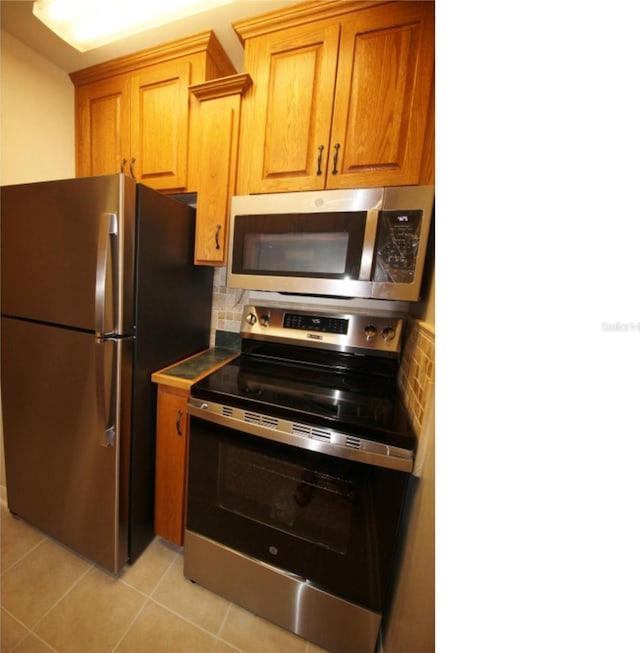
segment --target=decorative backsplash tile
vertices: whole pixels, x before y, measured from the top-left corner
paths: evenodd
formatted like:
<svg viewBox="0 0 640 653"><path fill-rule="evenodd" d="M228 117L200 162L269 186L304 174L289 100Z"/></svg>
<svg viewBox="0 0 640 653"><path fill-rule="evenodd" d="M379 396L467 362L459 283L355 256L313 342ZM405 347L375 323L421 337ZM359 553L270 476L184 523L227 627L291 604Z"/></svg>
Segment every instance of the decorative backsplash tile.
<svg viewBox="0 0 640 653"><path fill-rule="evenodd" d="M214 277L213 296L210 341L211 346L215 345L216 331L218 330L236 333L240 333L240 328L242 317L242 313L245 302L245 296L247 291L239 289L231 288L227 287L227 270L225 267L215 268Z"/></svg>
<svg viewBox="0 0 640 653"><path fill-rule="evenodd" d="M435 335L427 328L426 323L413 320L408 323L408 331L404 347L404 351L399 373L399 385L401 389L405 406L408 412L415 431L418 436L423 432L428 409L428 402L433 400L433 385L435 381Z"/></svg>

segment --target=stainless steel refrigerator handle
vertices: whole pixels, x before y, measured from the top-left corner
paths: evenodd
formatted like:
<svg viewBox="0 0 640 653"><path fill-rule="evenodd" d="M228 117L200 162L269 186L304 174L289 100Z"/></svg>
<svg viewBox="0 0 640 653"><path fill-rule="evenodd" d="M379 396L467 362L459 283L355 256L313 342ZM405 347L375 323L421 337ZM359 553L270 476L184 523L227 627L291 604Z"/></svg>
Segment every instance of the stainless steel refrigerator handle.
<svg viewBox="0 0 640 653"><path fill-rule="evenodd" d="M105 447L114 446L115 436L114 386L116 376L114 369L110 370L108 395L105 380L105 344L106 326L107 278L109 267L109 255L111 248L111 236L118 236L118 222L116 214L106 212L100 216L96 264L95 306L96 364L96 398L99 424L98 435L99 444ZM118 286L118 254L116 237L111 268L113 277L111 285L112 293ZM111 318L115 320L115 307L111 306ZM107 411L106 405L110 406Z"/></svg>
<svg viewBox="0 0 640 653"><path fill-rule="evenodd" d="M108 267L110 246L110 236L118 236L118 224L117 215L113 213L103 213L100 217L96 263L95 307L95 331L97 337L104 337L106 329L105 320L105 309ZM112 289L117 288L117 259L117 239L112 266L113 281Z"/></svg>
<svg viewBox="0 0 640 653"><path fill-rule="evenodd" d="M109 380L109 384L105 383L105 356L106 344L109 340L97 339L95 348L96 356L96 395L98 419L98 439L99 445L105 447L114 446L116 429L115 426L115 391L114 387L116 379L116 375L114 367L116 359L115 354L111 359L115 362L110 371ZM118 346L117 341L113 340L116 346ZM105 408L108 400L108 410ZM107 384L109 387L107 397Z"/></svg>

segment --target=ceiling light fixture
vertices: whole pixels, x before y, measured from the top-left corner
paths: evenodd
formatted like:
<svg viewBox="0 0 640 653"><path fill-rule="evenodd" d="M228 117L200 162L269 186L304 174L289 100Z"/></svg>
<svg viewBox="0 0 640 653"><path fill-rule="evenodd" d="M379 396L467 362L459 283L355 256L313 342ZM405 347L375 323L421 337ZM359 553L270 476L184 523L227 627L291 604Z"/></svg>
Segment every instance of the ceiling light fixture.
<svg viewBox="0 0 640 653"><path fill-rule="evenodd" d="M216 6L227 4L230 0L38 0L33 3L33 14L61 38L81 52L87 51L144 31L211 9Z"/></svg>

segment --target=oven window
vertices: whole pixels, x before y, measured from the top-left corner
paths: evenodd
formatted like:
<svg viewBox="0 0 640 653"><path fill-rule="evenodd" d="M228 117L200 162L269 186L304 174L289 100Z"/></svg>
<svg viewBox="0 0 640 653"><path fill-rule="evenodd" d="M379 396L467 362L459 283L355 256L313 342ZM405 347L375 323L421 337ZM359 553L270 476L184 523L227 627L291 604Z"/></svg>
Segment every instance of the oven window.
<svg viewBox="0 0 640 653"><path fill-rule="evenodd" d="M228 444L222 444L218 466L217 495L219 507L253 521L285 532L293 536L343 555L347 552L355 504L357 500L357 488L354 483L324 472Z"/></svg>

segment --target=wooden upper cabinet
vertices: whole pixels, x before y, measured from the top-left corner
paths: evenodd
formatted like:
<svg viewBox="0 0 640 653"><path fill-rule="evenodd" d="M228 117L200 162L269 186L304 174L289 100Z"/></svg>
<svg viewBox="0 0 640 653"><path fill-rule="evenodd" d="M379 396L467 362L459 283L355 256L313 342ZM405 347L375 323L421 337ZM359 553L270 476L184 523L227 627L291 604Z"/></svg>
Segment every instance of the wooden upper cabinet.
<svg viewBox="0 0 640 653"><path fill-rule="evenodd" d="M227 261L227 238L230 198L235 193L239 128L243 94L251 85L252 79L245 73L206 82L191 87L191 92L198 101L194 115L194 126L199 129L198 187L194 263L205 265L225 265Z"/></svg>
<svg viewBox="0 0 640 653"><path fill-rule="evenodd" d="M129 115L130 111L130 81L126 78L111 78L80 87L76 91L76 160L77 164L76 175L81 176L101 175L116 172L130 149Z"/></svg>
<svg viewBox="0 0 640 653"><path fill-rule="evenodd" d="M330 151L336 162L327 175L327 188L390 185L407 185L420 183L433 69L433 20L433 2L403 2L353 14L342 21L341 32L340 63L337 74Z"/></svg>
<svg viewBox="0 0 640 653"><path fill-rule="evenodd" d="M186 60L146 68L133 76L131 82L131 164L133 175L139 181L156 189L187 189L189 106L190 63Z"/></svg>
<svg viewBox="0 0 640 653"><path fill-rule="evenodd" d="M340 30L338 25L324 24L318 26L312 25L276 32L256 40L255 47L247 47L246 67L250 69L252 78L260 84L252 99L250 132L252 140L248 150L248 163L252 192L273 192L290 190L293 183L298 190L312 190L324 187L329 135L331 127L333 93L336 71Z"/></svg>
<svg viewBox="0 0 640 653"><path fill-rule="evenodd" d="M72 73L71 78L76 88L76 176L86 176L124 172L151 187L167 192L180 192L196 190L197 170L190 170L190 151L194 133L190 123L191 99L188 85L216 77L233 74L235 70L212 31L201 34Z"/></svg>
<svg viewBox="0 0 640 653"><path fill-rule="evenodd" d="M352 187L433 183L433 123L429 116L434 64L434 2L329 2L295 6L291 9L234 25L245 42L245 67L255 84L247 96L242 118L238 193L253 193Z"/></svg>

